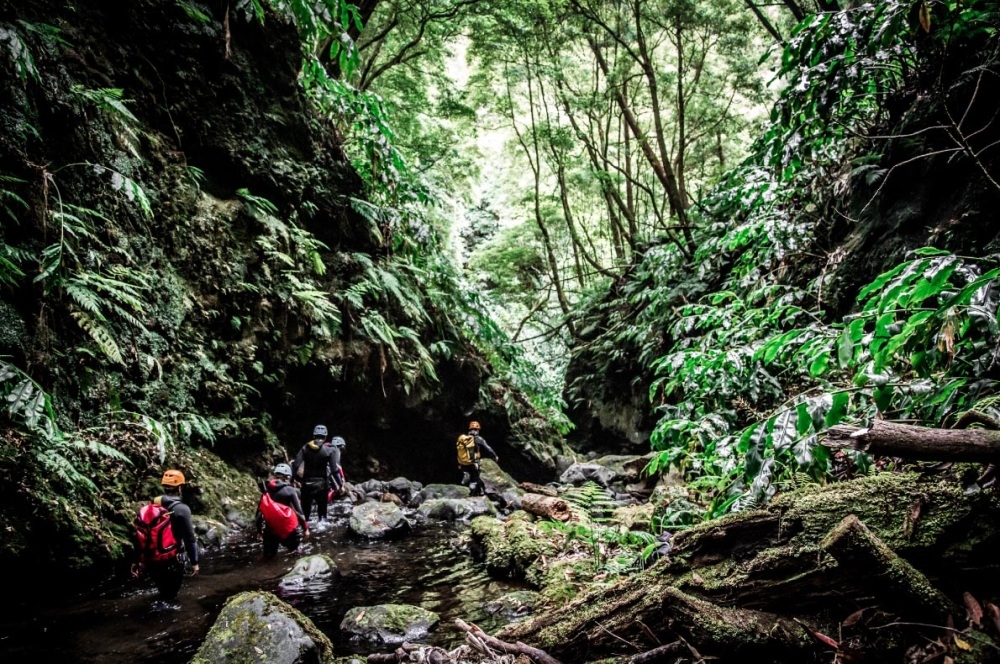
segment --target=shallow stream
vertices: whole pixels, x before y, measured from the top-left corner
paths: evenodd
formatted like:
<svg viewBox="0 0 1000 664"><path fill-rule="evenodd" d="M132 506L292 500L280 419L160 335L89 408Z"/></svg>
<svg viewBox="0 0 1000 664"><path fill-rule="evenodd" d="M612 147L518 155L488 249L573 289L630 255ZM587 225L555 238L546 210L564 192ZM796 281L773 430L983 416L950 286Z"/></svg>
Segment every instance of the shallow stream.
<svg viewBox="0 0 1000 664"><path fill-rule="evenodd" d="M159 603L150 581L113 582L103 589L78 597L7 597L0 619L0 662L49 661L113 664L185 662L192 658L226 600L240 591L269 590L304 613L333 641L336 655L391 652L393 647L372 648L346 640L339 630L340 621L351 607L388 603L413 604L438 613L442 620L427 642L450 649L462 642L462 635L453 625L456 618L474 622L490 632L504 621L487 613L486 603L524 586L488 577L482 565L472 560L463 537L467 525L418 526L406 538L391 542L363 542L348 537L346 523L349 506L332 504L333 526L312 536L303 547L303 554L324 553L338 563L340 576L293 591L282 590L278 583L299 557L282 551L274 561L260 561L261 543L237 533L222 550L203 553L200 575L186 578L174 606Z"/></svg>

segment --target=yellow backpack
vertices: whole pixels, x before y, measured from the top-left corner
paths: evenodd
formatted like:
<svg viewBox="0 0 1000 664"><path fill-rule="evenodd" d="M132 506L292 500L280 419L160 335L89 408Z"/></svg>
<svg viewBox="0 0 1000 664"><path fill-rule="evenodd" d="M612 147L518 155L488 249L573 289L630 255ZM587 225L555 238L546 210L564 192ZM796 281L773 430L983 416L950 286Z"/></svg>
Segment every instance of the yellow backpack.
<svg viewBox="0 0 1000 664"><path fill-rule="evenodd" d="M476 446L474 437L470 435L464 434L458 437L457 444L457 456L459 465L470 465L476 462L479 456L476 452Z"/></svg>

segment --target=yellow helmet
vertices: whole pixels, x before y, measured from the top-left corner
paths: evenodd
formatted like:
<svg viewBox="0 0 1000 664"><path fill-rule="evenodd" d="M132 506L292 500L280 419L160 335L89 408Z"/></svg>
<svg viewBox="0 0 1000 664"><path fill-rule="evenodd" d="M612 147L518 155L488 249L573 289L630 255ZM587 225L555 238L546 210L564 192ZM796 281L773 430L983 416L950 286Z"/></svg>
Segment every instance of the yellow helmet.
<svg viewBox="0 0 1000 664"><path fill-rule="evenodd" d="M179 486L185 484L185 477L180 471L172 469L166 471L162 477L161 484L167 486Z"/></svg>
<svg viewBox="0 0 1000 664"><path fill-rule="evenodd" d="M476 421L471 421L468 426L469 430L480 430L480 424Z"/></svg>

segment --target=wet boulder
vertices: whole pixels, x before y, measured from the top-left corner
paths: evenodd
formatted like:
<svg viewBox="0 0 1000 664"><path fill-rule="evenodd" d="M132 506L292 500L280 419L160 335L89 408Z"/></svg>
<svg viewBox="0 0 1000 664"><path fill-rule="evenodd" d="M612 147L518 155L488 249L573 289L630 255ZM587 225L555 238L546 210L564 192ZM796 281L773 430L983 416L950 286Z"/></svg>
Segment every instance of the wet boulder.
<svg viewBox="0 0 1000 664"><path fill-rule="evenodd" d="M348 611L340 625L340 629L352 639L366 642L375 645L396 645L425 639L440 620L437 614L416 606L400 604L386 604L364 607L355 607Z"/></svg>
<svg viewBox="0 0 1000 664"><path fill-rule="evenodd" d="M485 607L486 612L492 615L499 616L511 622L522 619L533 614L540 598L540 593L529 590L522 590L509 593L489 602Z"/></svg>
<svg viewBox="0 0 1000 664"><path fill-rule="evenodd" d="M279 582L279 586L285 590L299 589L309 586L328 583L331 578L339 574L338 568L335 562L327 556L322 554L315 554L300 558L295 565Z"/></svg>
<svg viewBox="0 0 1000 664"><path fill-rule="evenodd" d="M520 497L525 492L518 487L518 482L505 472L500 465L490 459L484 459L481 463L480 472L486 494L499 499L503 505L508 506L520 507Z"/></svg>
<svg viewBox="0 0 1000 664"><path fill-rule="evenodd" d="M423 523L431 521L466 521L478 516L488 515L495 516L496 510L491 501L484 497L471 497L464 499L438 498L426 500L419 507L417 513L418 520Z"/></svg>
<svg viewBox="0 0 1000 664"><path fill-rule="evenodd" d="M468 487L450 484L429 484L421 489L413 498L410 503L410 507L418 507L427 500L432 499L450 498L451 499L464 499L470 497L470 491Z"/></svg>
<svg viewBox="0 0 1000 664"><path fill-rule="evenodd" d="M349 522L349 528L354 534L367 539L385 539L403 534L409 530L410 525L400 508L393 503L367 502L353 507Z"/></svg>
<svg viewBox="0 0 1000 664"><path fill-rule="evenodd" d="M330 641L306 616L268 592L242 592L228 600L193 659L191 664L221 664L233 662L280 664L326 663L333 660L333 647Z"/></svg>
<svg viewBox="0 0 1000 664"><path fill-rule="evenodd" d="M358 489L367 495L376 494L380 494L386 491L386 486L384 482L375 479L371 479L362 483L354 485L356 489Z"/></svg>
<svg viewBox="0 0 1000 664"><path fill-rule="evenodd" d="M398 477L385 483L385 490L400 498L404 505L409 504L413 497L422 489L422 484L418 482L413 482L403 477Z"/></svg>
<svg viewBox="0 0 1000 664"><path fill-rule="evenodd" d="M612 469L596 463L591 462L589 463L576 463L569 467L560 477L560 483L566 484L579 485L592 481L605 488L609 487L618 474Z"/></svg>

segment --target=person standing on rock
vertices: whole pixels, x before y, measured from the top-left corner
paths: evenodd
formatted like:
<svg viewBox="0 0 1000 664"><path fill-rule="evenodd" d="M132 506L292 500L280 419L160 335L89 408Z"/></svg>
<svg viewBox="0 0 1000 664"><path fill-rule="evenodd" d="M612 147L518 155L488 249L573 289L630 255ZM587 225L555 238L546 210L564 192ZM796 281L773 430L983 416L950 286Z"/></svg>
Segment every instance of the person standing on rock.
<svg viewBox="0 0 1000 664"><path fill-rule="evenodd" d="M293 477L302 477L302 508L307 520L311 516L312 504L316 504L319 523L326 523L328 499L331 477L338 474L340 449L334 445L326 444L328 428L321 424L314 428L312 440L300 449L291 467Z"/></svg>
<svg viewBox="0 0 1000 664"><path fill-rule="evenodd" d="M256 516L256 530L263 539L263 553L265 560L276 556L280 545L293 552L297 550L303 537L308 537L310 530L300 501L298 489L291 485L292 469L288 464L282 463L275 466L272 471L272 477L265 485L265 490L261 497Z"/></svg>
<svg viewBox="0 0 1000 664"><path fill-rule="evenodd" d="M471 495L476 496L481 496L485 493L480 471L480 460L483 455L499 463L499 457L495 452L480 435L480 424L476 421L470 421L468 434L460 436L457 443L457 450L459 469L463 474L468 476Z"/></svg>
<svg viewBox="0 0 1000 664"><path fill-rule="evenodd" d="M135 522L140 560L133 568L133 574L138 577L146 573L153 579L162 600L169 602L174 600L180 589L185 571L185 560L190 562L193 576L199 572L199 553L190 509L181 499L181 488L186 482L184 475L179 470L169 469L162 476L161 483L163 494L141 508Z"/></svg>

